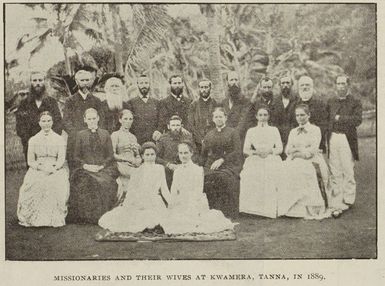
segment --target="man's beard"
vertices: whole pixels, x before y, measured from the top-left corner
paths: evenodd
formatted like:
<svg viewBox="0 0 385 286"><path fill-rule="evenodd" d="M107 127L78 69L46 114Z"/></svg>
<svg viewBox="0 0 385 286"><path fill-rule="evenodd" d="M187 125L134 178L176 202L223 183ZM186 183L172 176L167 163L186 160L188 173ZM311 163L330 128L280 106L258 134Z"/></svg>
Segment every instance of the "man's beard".
<svg viewBox="0 0 385 286"><path fill-rule="evenodd" d="M287 87L283 87L282 89L281 87L281 92L282 96L286 98L290 97L291 92L291 88Z"/></svg>
<svg viewBox="0 0 385 286"><path fill-rule="evenodd" d="M123 106L123 103L122 96L118 94L106 93L106 101L110 110L122 110Z"/></svg>
<svg viewBox="0 0 385 286"><path fill-rule="evenodd" d="M179 138L181 135L181 130L170 130L170 133L173 138Z"/></svg>
<svg viewBox="0 0 385 286"><path fill-rule="evenodd" d="M239 86L234 84L234 85L229 86L228 89L229 95L232 101L239 101L241 97L241 90Z"/></svg>
<svg viewBox="0 0 385 286"><path fill-rule="evenodd" d="M31 88L30 88L32 96L36 99L41 99L46 90L46 89L45 85L43 85L39 87L35 87L31 85Z"/></svg>
<svg viewBox="0 0 385 286"><path fill-rule="evenodd" d="M266 92L262 92L261 95L266 101L269 101L273 99L273 93L272 91L268 91Z"/></svg>
<svg viewBox="0 0 385 286"><path fill-rule="evenodd" d="M147 96L149 92L149 88L145 87L141 87L143 88L139 88L139 91L142 96L146 97Z"/></svg>
<svg viewBox="0 0 385 286"><path fill-rule="evenodd" d="M171 91L174 95L179 97L182 93L183 91L183 87L171 87Z"/></svg>
<svg viewBox="0 0 385 286"><path fill-rule="evenodd" d="M200 98L201 96L204 100L205 99L209 98L210 94L210 92L199 92L200 94Z"/></svg>
<svg viewBox="0 0 385 286"><path fill-rule="evenodd" d="M299 95L302 101L306 101L305 102L310 100L313 95L314 91L311 87L310 89L305 91L303 90L299 90Z"/></svg>

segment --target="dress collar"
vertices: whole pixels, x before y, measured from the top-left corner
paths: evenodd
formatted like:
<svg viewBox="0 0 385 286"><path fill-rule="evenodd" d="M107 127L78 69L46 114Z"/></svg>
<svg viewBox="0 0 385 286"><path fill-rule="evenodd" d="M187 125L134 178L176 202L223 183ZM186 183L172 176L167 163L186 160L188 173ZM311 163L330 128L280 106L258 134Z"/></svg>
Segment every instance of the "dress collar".
<svg viewBox="0 0 385 286"><path fill-rule="evenodd" d="M222 132L222 131L226 126L227 125L223 125L223 126L218 128L217 126L216 129L218 132Z"/></svg>

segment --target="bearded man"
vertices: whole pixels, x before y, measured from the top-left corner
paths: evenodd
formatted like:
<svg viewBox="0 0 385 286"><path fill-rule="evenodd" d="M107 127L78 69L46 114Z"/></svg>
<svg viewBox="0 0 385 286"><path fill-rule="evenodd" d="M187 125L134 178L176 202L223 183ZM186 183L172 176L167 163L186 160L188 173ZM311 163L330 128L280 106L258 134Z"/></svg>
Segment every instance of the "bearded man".
<svg viewBox="0 0 385 286"><path fill-rule="evenodd" d="M157 163L164 165L166 170L166 178L169 189L171 186L173 173L180 163L178 155L178 145L183 142L187 141L191 142L194 149L196 148L193 143L193 139L191 134L187 134L182 131L182 119L178 115L174 115L169 119L168 128L169 131L161 136L161 137L157 143L158 152L157 157ZM193 159L195 161L196 156L194 156ZM196 154L195 149L193 153Z"/></svg>
<svg viewBox="0 0 385 286"><path fill-rule="evenodd" d="M121 78L115 76L111 76L110 78L106 80L104 90L105 88L105 99L102 103L105 117L105 129L109 131L110 134L115 131L116 131L120 128L119 117L120 112L123 110L124 88L123 82Z"/></svg>
<svg viewBox="0 0 385 286"><path fill-rule="evenodd" d="M73 156L75 140L78 132L87 129L87 126L84 120L84 114L87 109L94 108L97 112L99 116L99 126L104 129L104 112L102 102L90 92L94 79L92 74L93 68L85 66L79 68L75 75L75 80L78 87L78 91L67 99L63 111L63 116L64 128L68 135L67 148L67 160L71 169L73 166Z"/></svg>
<svg viewBox="0 0 385 286"><path fill-rule="evenodd" d="M29 96L22 101L16 112L16 129L17 135L21 138L21 142L23 146L23 151L27 162L28 139L37 134L41 129L39 125L40 115L42 111L48 111L52 114L53 120L53 125L52 129L61 136L63 126L62 125L62 117L56 100L47 94L45 83L45 76L43 72L33 71L30 76L30 89Z"/></svg>
<svg viewBox="0 0 385 286"><path fill-rule="evenodd" d="M161 137L161 133L158 127L159 123L159 100L153 98L150 94L150 83L149 79L147 75L141 74L137 80L137 84L139 95L129 100L127 104L124 104L124 108L130 110L134 115L134 119L133 123L131 127L131 131L136 137L139 144L141 145L146 142L151 141L155 141Z"/></svg>
<svg viewBox="0 0 385 286"><path fill-rule="evenodd" d="M308 105L310 114L309 122L317 126L321 129L321 133L322 137L320 145L320 149L326 154L326 143L325 141L328 122L328 115L326 105L323 101L315 96L313 81L309 76L301 76L298 81L298 91L299 97L296 101L295 106L302 104ZM295 127L299 125L296 123ZM293 123L295 120L293 118Z"/></svg>
<svg viewBox="0 0 385 286"><path fill-rule="evenodd" d="M199 93L200 97L191 104L189 109L188 120L188 129L192 131L193 138L199 152L201 151L202 143L203 139L207 132L215 127L215 125L212 119L213 115L214 108L218 106L218 104L211 96L211 92L212 84L210 80L206 79L202 79L198 84L199 88Z"/></svg>
<svg viewBox="0 0 385 286"><path fill-rule="evenodd" d="M276 126L279 130L283 121L283 106L278 100L274 98L273 93L273 80L267 77L263 77L260 81L256 90L253 95L251 99L248 107L242 118L241 123L240 134L242 142L248 129L257 125L256 113L260 106L267 106L270 112L269 125Z"/></svg>
<svg viewBox="0 0 385 286"><path fill-rule="evenodd" d="M159 122L159 127L160 131L165 132L167 129L167 125L169 120L173 115L177 115L181 118L183 122L188 122L188 113L189 107L191 103L191 100L183 95L184 84L181 75L173 75L169 78L170 90L171 94L165 98L160 101ZM154 138L155 140L158 138Z"/></svg>
<svg viewBox="0 0 385 286"><path fill-rule="evenodd" d="M228 84L227 98L222 101L220 105L225 109L227 116L226 126L234 128L239 131L241 120L242 115L246 111L248 103L241 91L239 79L239 75L236 72L232 71L227 74L227 86Z"/></svg>

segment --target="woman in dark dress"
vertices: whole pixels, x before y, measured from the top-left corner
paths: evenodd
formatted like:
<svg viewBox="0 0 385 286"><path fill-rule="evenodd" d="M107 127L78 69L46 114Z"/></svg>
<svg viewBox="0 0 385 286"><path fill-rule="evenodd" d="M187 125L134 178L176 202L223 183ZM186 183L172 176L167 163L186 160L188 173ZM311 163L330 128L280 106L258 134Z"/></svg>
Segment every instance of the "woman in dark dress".
<svg viewBox="0 0 385 286"><path fill-rule="evenodd" d="M70 191L68 221L78 223L97 223L99 219L103 214L111 209L116 203L117 197L117 186L116 179L119 175L114 158L112 145L110 136L108 131L98 128L99 115L95 109L91 108L85 111L84 119L89 129L78 132L76 139L74 156L75 164L75 169L71 177L70 184Z"/></svg>
<svg viewBox="0 0 385 286"><path fill-rule="evenodd" d="M224 108L216 107L213 113L213 121L216 127L207 133L203 141L202 150L202 161L204 168L205 175L204 184L204 190L208 199L210 208L221 210L227 216L232 218L237 217L239 209L239 174L242 167L243 161L241 148L241 144L238 132L234 129L226 126L226 114Z"/></svg>

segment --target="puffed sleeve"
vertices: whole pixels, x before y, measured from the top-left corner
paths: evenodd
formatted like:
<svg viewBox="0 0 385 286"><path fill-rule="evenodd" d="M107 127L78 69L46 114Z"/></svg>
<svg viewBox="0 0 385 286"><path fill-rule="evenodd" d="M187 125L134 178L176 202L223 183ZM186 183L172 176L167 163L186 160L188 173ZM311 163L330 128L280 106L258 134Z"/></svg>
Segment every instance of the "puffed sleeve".
<svg viewBox="0 0 385 286"><path fill-rule="evenodd" d="M35 157L36 151L36 146L35 137L33 137L29 140L28 145L27 158L28 166L34 169L38 169L38 165L39 165L36 159L36 155Z"/></svg>
<svg viewBox="0 0 385 286"><path fill-rule="evenodd" d="M244 143L243 152L245 154L248 156L252 155L253 153L252 135L252 131L253 130L249 129L246 134Z"/></svg>
<svg viewBox="0 0 385 286"><path fill-rule="evenodd" d="M66 151L66 145L64 140L60 135L57 140L58 142L58 155L56 163L56 169L61 169L65 161Z"/></svg>
<svg viewBox="0 0 385 286"><path fill-rule="evenodd" d="M313 125L311 130L308 134L311 144L305 147L305 151L309 153L310 156L308 157L312 157L313 156L319 152L319 145L321 141L322 136L321 135L321 131L319 127L314 125Z"/></svg>

